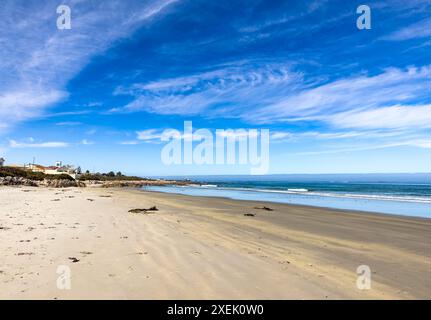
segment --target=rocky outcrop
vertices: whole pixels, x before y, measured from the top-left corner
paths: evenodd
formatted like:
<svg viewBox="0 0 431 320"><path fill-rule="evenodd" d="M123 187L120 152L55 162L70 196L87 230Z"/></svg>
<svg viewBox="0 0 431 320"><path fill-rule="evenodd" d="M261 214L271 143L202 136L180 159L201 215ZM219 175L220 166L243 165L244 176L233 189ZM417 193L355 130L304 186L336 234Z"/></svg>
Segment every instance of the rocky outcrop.
<svg viewBox="0 0 431 320"><path fill-rule="evenodd" d="M9 176L5 177L0 177L0 186L26 186L39 187L37 186L46 187L58 188L77 187L86 187L85 183L79 181L63 179L53 180L46 179L42 181L39 181L28 179L21 177L12 177Z"/></svg>
<svg viewBox="0 0 431 320"><path fill-rule="evenodd" d="M5 177L0 177L0 186L26 186L41 187L60 188L77 187L96 186L107 188L133 187L137 188L145 186L155 186L178 185L187 185L191 183L187 181L159 180L127 180L105 181L87 181L84 183L83 181L67 179L54 179L34 180L21 177L14 177L9 176Z"/></svg>
<svg viewBox="0 0 431 320"><path fill-rule="evenodd" d="M183 181L161 180L142 180L134 181L136 180L128 181L124 181L120 180L118 181L103 181L103 183L100 187L109 188L134 187L153 186L179 185L187 185L191 183L187 181Z"/></svg>
<svg viewBox="0 0 431 320"><path fill-rule="evenodd" d="M12 177L8 176L6 177L0 177L0 187L1 185L6 186L30 186L37 187L38 185L38 183L36 181L28 179L21 177Z"/></svg>
<svg viewBox="0 0 431 320"><path fill-rule="evenodd" d="M86 187L85 183L81 182L82 181L70 180L63 179L53 180L49 180L45 179L44 181L39 184L42 186L43 186L55 188L59 188L78 187Z"/></svg>

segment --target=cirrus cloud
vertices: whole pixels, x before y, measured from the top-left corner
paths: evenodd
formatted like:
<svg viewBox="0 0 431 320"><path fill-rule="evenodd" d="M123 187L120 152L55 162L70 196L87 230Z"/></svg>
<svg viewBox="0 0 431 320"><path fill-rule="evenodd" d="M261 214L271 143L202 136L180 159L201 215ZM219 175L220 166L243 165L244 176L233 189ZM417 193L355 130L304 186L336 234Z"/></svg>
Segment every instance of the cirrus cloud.
<svg viewBox="0 0 431 320"><path fill-rule="evenodd" d="M54 25L58 17L56 10L59 2L52 0L42 2L33 0L24 2L12 0L4 0L0 8L0 30L8 30L0 33L0 45L2 49L0 53L0 126L9 128L18 122L34 118L43 114L46 108L62 101L67 98L66 84L90 62L91 58L105 51L119 39L129 36L139 27L161 13L165 8L179 0L159 0L151 2L112 0L114 1L87 2L79 0L69 0L66 4L72 8L72 30L57 30Z"/></svg>

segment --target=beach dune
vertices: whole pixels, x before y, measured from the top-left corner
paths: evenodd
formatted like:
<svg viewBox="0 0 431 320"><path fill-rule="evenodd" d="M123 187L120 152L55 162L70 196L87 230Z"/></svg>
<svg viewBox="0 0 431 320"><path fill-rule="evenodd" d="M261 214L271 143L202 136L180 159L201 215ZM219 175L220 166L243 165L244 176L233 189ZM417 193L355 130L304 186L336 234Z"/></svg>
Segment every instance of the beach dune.
<svg viewBox="0 0 431 320"><path fill-rule="evenodd" d="M301 206L176 195L125 189L76 188L58 189L24 187L0 187L0 249L3 257L0 269L0 299L344 299L425 299L431 297L431 221L427 219L334 210ZM367 290L359 290L357 268L362 265L369 266L371 273L371 287ZM70 287L65 288L58 285L63 268L70 270ZM158 211L135 213L128 210L147 208L156 206ZM263 206L273 209L264 211Z"/></svg>

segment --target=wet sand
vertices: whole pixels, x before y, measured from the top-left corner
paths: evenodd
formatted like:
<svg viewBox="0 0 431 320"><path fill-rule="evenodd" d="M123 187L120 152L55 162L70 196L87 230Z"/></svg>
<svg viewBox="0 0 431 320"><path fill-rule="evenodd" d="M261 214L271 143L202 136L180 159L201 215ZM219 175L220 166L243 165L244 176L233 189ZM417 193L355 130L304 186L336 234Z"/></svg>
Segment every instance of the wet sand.
<svg viewBox="0 0 431 320"><path fill-rule="evenodd" d="M2 256L0 268L0 299L420 299L431 298L431 219L414 218L279 204L175 195L124 189L74 188L64 189L0 187L0 249ZM371 272L371 290L359 290L356 284L358 276L356 270L359 265L369 265ZM58 270L71 269L71 288L65 291L58 288ZM156 205L159 211L143 213L129 213L131 209L152 207ZM268 206L274 211L254 208Z"/></svg>

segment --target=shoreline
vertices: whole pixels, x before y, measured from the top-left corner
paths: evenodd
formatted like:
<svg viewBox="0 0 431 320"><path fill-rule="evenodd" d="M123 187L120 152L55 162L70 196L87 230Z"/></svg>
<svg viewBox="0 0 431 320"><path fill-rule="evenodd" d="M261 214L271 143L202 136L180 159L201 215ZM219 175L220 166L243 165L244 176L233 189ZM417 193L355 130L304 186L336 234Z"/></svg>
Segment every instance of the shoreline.
<svg viewBox="0 0 431 320"><path fill-rule="evenodd" d="M283 193L273 197L274 193L270 193L253 190L243 190L216 188L187 188L185 189L174 186L146 186L149 188L144 190L170 194L183 195L198 197L221 198L242 201L256 201L315 207L324 209L328 209L348 211L355 211L371 213L431 219L430 203L400 201L394 200L369 199L350 197L338 197L307 194L299 194L291 193L287 198ZM284 197L277 197L282 194Z"/></svg>
<svg viewBox="0 0 431 320"><path fill-rule="evenodd" d="M275 211L268 211L254 208L264 203L209 197L205 198L147 191L129 188L71 188L67 189L16 187L0 187L0 233L2 237L0 248L4 254L4 263L0 270L0 281L4 289L0 294L0 299L423 299L431 297L431 223L430 219L273 203L264 204ZM371 290L359 290L356 286L357 277L356 270L359 265L370 265L372 281ZM71 267L72 283L71 290L59 290L56 285L57 267L63 265ZM156 207L160 211L145 213L129 213L130 209Z"/></svg>
<svg viewBox="0 0 431 320"><path fill-rule="evenodd" d="M279 204L287 206L296 207L306 209L320 209L329 210L342 213L351 213L369 215L375 216L376 215L380 215L391 216L395 218L400 218L415 219L427 221L431 221L431 218L426 217L414 216L398 214L388 213L373 211L367 211L351 209L342 209L329 207L308 205L303 204L289 203L284 203L272 201L258 200L248 200L236 199L223 196L212 196L190 195L178 193L165 192L132 188L124 188L131 191L140 191L149 193L162 194L171 194L177 196L191 197L195 197L208 200L216 199L229 200L229 201L242 202L245 204L250 203L263 204L267 203L274 204Z"/></svg>

